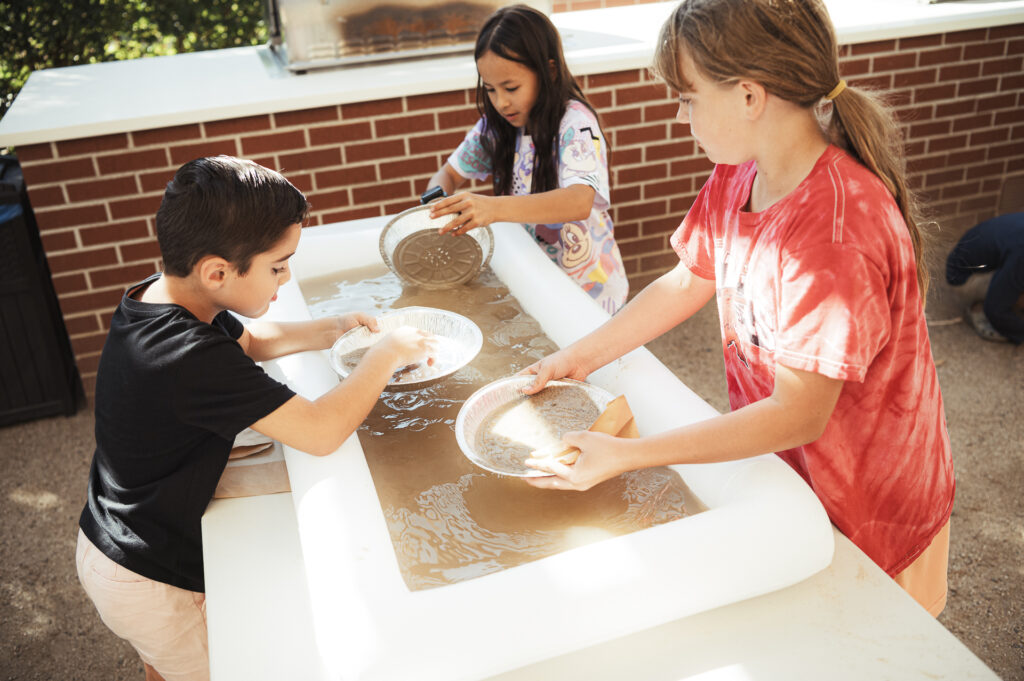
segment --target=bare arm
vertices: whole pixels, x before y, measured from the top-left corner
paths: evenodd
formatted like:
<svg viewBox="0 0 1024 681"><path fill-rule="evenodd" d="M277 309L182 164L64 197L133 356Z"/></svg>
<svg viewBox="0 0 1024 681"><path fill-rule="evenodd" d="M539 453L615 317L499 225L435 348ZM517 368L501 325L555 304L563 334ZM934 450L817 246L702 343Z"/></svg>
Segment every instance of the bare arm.
<svg viewBox="0 0 1024 681"><path fill-rule="evenodd" d="M438 186L442 187L447 195L451 195L468 181L467 178L461 176L449 163L445 162L442 166L431 178L427 184L426 189Z"/></svg>
<svg viewBox="0 0 1024 681"><path fill-rule="evenodd" d="M343 333L361 324L366 326L372 331L377 331L377 322L373 317L364 313L353 313L347 315L327 317L321 319L304 322L282 322L258 321L248 324L238 341L247 355L257 362L272 359L297 352L330 348Z"/></svg>
<svg viewBox="0 0 1024 681"><path fill-rule="evenodd" d="M666 332L694 314L715 295L715 282L697 277L681 262L671 271L663 275L646 287L631 301L605 324L573 344L524 370L537 375L537 381L525 392L536 393L550 380L566 377L582 380L592 372Z"/></svg>
<svg viewBox="0 0 1024 681"><path fill-rule="evenodd" d="M331 454L351 435L370 412L395 369L409 363L422 360L436 350L436 338L425 332L404 326L389 334L370 349L350 375L341 384L312 402L297 394L280 407L251 426L254 430L302 451L319 456Z"/></svg>
<svg viewBox="0 0 1024 681"><path fill-rule="evenodd" d="M772 395L733 412L653 436L636 439L626 439L588 432L568 434L565 443L580 448L582 453L574 466L567 466L551 460L529 460L531 465L550 473L552 477L527 479L534 487L584 490L625 471L654 466L684 463L708 463L734 460L788 449L812 442L824 432L842 390L843 381L778 365Z"/></svg>

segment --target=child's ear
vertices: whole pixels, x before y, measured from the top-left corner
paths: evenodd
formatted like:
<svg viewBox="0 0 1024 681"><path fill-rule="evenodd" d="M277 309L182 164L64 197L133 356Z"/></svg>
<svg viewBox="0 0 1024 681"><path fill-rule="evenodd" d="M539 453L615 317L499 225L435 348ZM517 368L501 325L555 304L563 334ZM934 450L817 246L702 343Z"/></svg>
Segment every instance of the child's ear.
<svg viewBox="0 0 1024 681"><path fill-rule="evenodd" d="M196 264L195 269L198 273L201 284L206 288L212 290L217 290L223 285L232 268L229 262L220 256L209 255L204 257Z"/></svg>
<svg viewBox="0 0 1024 681"><path fill-rule="evenodd" d="M767 92L763 85L754 81L741 80L739 83L740 90L744 97L744 103L745 115L748 120L756 120L761 117L765 109L767 102Z"/></svg>

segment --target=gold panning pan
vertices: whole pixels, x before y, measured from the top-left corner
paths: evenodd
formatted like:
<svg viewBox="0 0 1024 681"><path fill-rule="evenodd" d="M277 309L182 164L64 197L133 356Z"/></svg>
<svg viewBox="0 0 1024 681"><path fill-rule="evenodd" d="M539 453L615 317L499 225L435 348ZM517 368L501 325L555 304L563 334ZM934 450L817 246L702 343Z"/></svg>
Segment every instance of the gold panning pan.
<svg viewBox="0 0 1024 681"><path fill-rule="evenodd" d="M466 283L476 278L488 263L493 252L493 234L489 226L474 229L464 235L441 234L437 232L454 219L454 214L431 219L429 204L407 209L390 220L381 233L379 244L381 256L388 268L409 284L428 289L443 289Z"/></svg>

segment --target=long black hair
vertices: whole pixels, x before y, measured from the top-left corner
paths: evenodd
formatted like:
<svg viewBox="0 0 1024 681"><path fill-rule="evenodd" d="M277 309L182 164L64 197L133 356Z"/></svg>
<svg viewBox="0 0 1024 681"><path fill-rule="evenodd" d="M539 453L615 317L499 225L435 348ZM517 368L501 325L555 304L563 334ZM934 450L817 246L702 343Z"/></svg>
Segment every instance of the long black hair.
<svg viewBox="0 0 1024 681"><path fill-rule="evenodd" d="M536 152L530 193L549 191L558 188L556 146L560 123L570 99L580 100L597 117L596 112L567 68L558 31L544 13L525 5L513 5L499 9L486 20L477 37L474 56L477 61L488 51L502 58L522 64L534 72L538 79L537 99L528 115L527 123ZM481 144L492 160L494 195L508 195L512 193L512 173L517 133L517 129L494 109L478 74L476 94L478 112L486 119Z"/></svg>

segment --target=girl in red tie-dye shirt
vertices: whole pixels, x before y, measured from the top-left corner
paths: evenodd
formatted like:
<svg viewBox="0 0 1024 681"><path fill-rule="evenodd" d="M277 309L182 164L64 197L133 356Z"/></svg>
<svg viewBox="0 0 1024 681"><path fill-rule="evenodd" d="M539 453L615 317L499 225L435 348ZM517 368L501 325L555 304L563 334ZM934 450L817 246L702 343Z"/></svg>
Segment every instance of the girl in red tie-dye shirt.
<svg viewBox="0 0 1024 681"><path fill-rule="evenodd" d="M646 288L615 317L597 331L526 370L538 374L532 392L554 377L584 378L594 370L682 322L717 294L731 413L667 432L630 441L590 432L568 434L564 440L583 452L573 467L541 459L532 464L553 475L530 480L539 487L582 490L629 469L665 464L725 461L775 451L813 487L835 525L934 615L945 604L949 522L954 492L951 452L923 308L926 279L913 200L905 181L895 120L874 98L840 80L834 30L820 0L687 0L668 18L658 43L655 70L681 96L678 116L716 167L671 241L681 264Z"/></svg>

